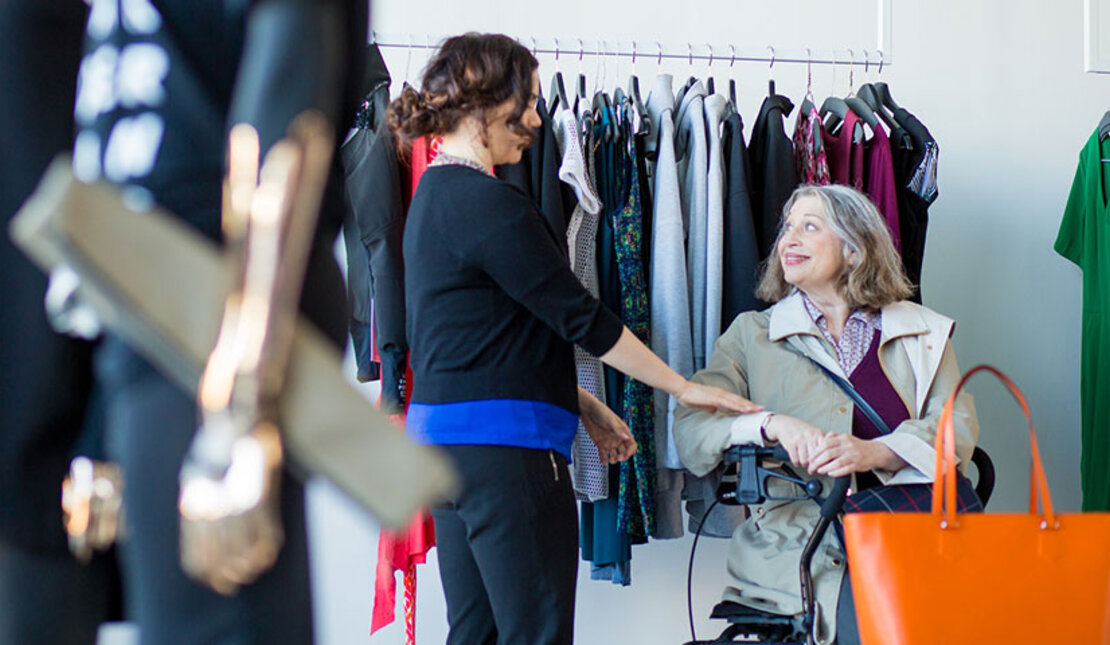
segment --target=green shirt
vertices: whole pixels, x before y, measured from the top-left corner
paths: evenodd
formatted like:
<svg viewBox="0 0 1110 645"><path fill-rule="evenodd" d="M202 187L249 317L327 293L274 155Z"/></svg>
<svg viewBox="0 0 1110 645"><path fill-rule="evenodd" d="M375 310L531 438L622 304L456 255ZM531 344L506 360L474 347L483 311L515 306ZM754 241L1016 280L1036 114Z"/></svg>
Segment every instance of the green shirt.
<svg viewBox="0 0 1110 645"><path fill-rule="evenodd" d="M1110 195L1110 160L1110 140L1100 142L1097 130L1092 135L1080 153L1078 166L1054 248L1060 254L1080 267L1083 272L1081 386L1081 436L1082 444L1081 473L1084 511L1110 511L1110 318L1103 314L1108 304L1107 296L1110 291L1110 237L1107 200Z"/></svg>

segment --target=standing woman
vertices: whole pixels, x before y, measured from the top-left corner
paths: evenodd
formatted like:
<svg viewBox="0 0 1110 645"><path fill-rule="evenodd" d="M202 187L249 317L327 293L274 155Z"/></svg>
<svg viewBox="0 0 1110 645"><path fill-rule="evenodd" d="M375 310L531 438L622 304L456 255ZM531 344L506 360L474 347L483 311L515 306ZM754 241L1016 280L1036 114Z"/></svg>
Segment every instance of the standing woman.
<svg viewBox="0 0 1110 645"><path fill-rule="evenodd" d="M611 410L576 385L573 345L579 345L616 369L675 396L683 405L709 411L749 412L759 408L738 395L688 382L654 355L579 283L569 267L565 246L526 194L493 176L492 165L517 163L539 125L537 61L527 49L506 36L470 34L449 38L426 65L421 92L408 88L390 107L390 124L404 141L431 134L443 137L438 156L423 176L410 208L405 233L407 328L414 379L408 431L427 443L440 445L455 461L463 482L460 493L433 511L450 631L447 643L572 643L577 562L577 514L567 465L579 414L606 464L629 459L638 448L627 427Z"/></svg>

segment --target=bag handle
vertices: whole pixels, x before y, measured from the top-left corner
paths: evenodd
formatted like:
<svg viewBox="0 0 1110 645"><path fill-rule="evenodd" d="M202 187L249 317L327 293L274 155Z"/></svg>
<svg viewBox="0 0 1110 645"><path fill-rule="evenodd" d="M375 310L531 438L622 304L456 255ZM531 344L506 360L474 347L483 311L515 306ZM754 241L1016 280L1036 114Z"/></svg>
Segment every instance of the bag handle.
<svg viewBox="0 0 1110 645"><path fill-rule="evenodd" d="M953 416L955 399L971 376L982 371L990 372L1003 382L1015 399L1019 403L1028 422L1032 459L1031 469L1030 514L1036 514L1038 497L1043 508L1041 528L1055 528L1059 525L1056 520L1049 489L1036 439L1031 413L1025 397L1012 380L995 367L987 365L979 365L966 372L946 402L939 422L935 443L936 456L932 502L932 514L939 517L943 511L944 518L941 524L941 528L956 527L956 469L955 438Z"/></svg>

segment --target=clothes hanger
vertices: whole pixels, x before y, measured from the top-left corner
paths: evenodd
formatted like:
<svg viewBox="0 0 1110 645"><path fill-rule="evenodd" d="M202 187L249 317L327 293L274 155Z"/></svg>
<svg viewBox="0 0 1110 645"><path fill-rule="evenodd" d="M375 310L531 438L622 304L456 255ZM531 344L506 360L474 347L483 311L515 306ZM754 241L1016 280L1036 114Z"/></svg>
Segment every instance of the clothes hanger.
<svg viewBox="0 0 1110 645"><path fill-rule="evenodd" d="M560 58L560 49L558 39L554 39L555 45L555 66L556 70L552 80L550 93L552 97L552 104L549 108L549 112L554 114L560 105L564 109L570 109L571 105L567 98L564 81L559 62Z"/></svg>
<svg viewBox="0 0 1110 645"><path fill-rule="evenodd" d="M854 114L858 117L874 131L878 126L879 121L877 116L864 101L855 96L854 89L854 50L848 49L851 58L849 72L849 90L848 94L845 98L845 102ZM861 137L865 136L862 132L857 131L853 136L859 135ZM869 62L867 66L869 69Z"/></svg>
<svg viewBox="0 0 1110 645"><path fill-rule="evenodd" d="M901 108L893 99L890 93L887 83L879 81L873 84L881 104L893 111L897 111ZM883 51L877 50L880 57L880 61L877 75L881 75L884 61Z"/></svg>
<svg viewBox="0 0 1110 645"><path fill-rule="evenodd" d="M862 84L857 93L857 97L863 101L889 128L893 130L897 125L892 116L887 110L876 87L877 83L869 83ZM879 67L877 75L881 73L883 63L881 50L875 50L880 57ZM869 61L869 53L864 49L865 61ZM867 66L865 64L865 74L867 70Z"/></svg>
<svg viewBox="0 0 1110 645"><path fill-rule="evenodd" d="M538 50L536 37L532 36L531 38L532 46L532 53L534 59L535 57L538 63ZM544 97L542 89L542 83L538 85L537 94L538 94L537 98L544 101Z"/></svg>
<svg viewBox="0 0 1110 645"><path fill-rule="evenodd" d="M1106 139L1110 134L1110 111L1107 111L1102 118L1098 126L1099 140L1101 141Z"/></svg>
<svg viewBox="0 0 1110 645"><path fill-rule="evenodd" d="M635 41L632 41L631 74L628 83L628 89L629 97L636 112L639 122L636 126L637 134L652 134L652 124L641 96L639 80L636 70L636 66L637 50Z"/></svg>
<svg viewBox="0 0 1110 645"><path fill-rule="evenodd" d="M695 80L690 76L678 89L675 95L675 105L677 106L681 104L685 96ZM688 42L688 57L690 57L689 68L691 74L692 74L692 47Z"/></svg>
<svg viewBox="0 0 1110 645"><path fill-rule="evenodd" d="M808 116L813 109L815 100L812 93L812 57L810 48L806 47L807 80L806 85L806 92L801 103L799 115Z"/></svg>
<svg viewBox="0 0 1110 645"><path fill-rule="evenodd" d="M606 48L606 41L598 41L596 45L595 62L594 85L592 94L596 97L600 93L605 92L605 83L607 72L607 65L604 57Z"/></svg>
<svg viewBox="0 0 1110 645"><path fill-rule="evenodd" d="M896 115L888 110L888 105L886 101L893 102L889 95L889 90L886 83L877 80L866 85L868 92L864 93L862 87L860 93L862 98L867 99L870 94L874 101L872 107L888 126L892 135L896 134L900 124ZM892 144L904 150L914 150L914 144L912 136L906 131L902 129L900 139ZM879 60L876 76L880 77L885 62L882 50L876 50ZM886 99L884 102L884 94Z"/></svg>
<svg viewBox="0 0 1110 645"><path fill-rule="evenodd" d="M578 69L578 75L576 85L576 96L574 106L574 112L580 118L587 102L586 85L586 79L582 68L583 62L584 48L582 39L577 39L579 46Z"/></svg>
<svg viewBox="0 0 1110 645"><path fill-rule="evenodd" d="M775 50L773 46L769 45L767 47L770 52L770 61L768 71L768 88L769 96L775 96L777 92L773 75L773 68L775 61Z"/></svg>
<svg viewBox="0 0 1110 645"><path fill-rule="evenodd" d="M728 87L729 100L733 109L738 111L736 84L734 76L735 52L735 46L730 44L729 84Z"/></svg>
<svg viewBox="0 0 1110 645"><path fill-rule="evenodd" d="M595 78L597 82L591 104L591 108L596 112L604 111L612 117L612 103L610 97L604 90L604 74L603 53L605 46L605 41L600 41L598 46L597 63ZM603 119L604 127L604 137L606 142L612 142L617 134L615 125L612 119Z"/></svg>
<svg viewBox="0 0 1110 645"><path fill-rule="evenodd" d="M715 82L713 76L712 64L714 59L712 45L707 43L708 56L707 73L707 92L710 96L715 93Z"/></svg>
<svg viewBox="0 0 1110 645"><path fill-rule="evenodd" d="M888 129L893 130L897 126L891 114L889 114L872 82L862 84L857 92L857 97L861 100L887 125ZM880 57L879 70L881 71L882 64L881 51L876 50ZM869 62L869 52L864 49L865 61ZM865 74L867 69L867 65L865 65Z"/></svg>
<svg viewBox="0 0 1110 645"><path fill-rule="evenodd" d="M413 36L411 33L407 36L409 41L406 50L406 58L402 89L406 89L412 88L414 89L410 82L410 73L413 43Z"/></svg>
<svg viewBox="0 0 1110 645"><path fill-rule="evenodd" d="M838 63L835 50L832 50L832 58L833 82L834 86L830 95L822 104L819 110L819 114L824 122L827 132L833 132L838 125L844 120L850 110L846 102L835 95L836 71Z"/></svg>

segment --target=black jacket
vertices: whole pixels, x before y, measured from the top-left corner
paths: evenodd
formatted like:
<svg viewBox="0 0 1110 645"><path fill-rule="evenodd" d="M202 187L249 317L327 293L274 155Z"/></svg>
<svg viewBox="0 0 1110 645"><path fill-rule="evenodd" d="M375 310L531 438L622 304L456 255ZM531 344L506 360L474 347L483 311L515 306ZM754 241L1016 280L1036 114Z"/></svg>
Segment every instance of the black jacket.
<svg viewBox="0 0 1110 645"><path fill-rule="evenodd" d="M782 207L798 184L794 160L792 139L785 133L784 122L794 107L789 99L773 93L764 100L753 129L749 148L751 164L751 185L753 216L760 257L765 258L770 254L778 231Z"/></svg>
<svg viewBox="0 0 1110 645"><path fill-rule="evenodd" d="M405 335L404 265L402 255L402 239L405 216L405 201L401 170L395 141L384 119L389 95L389 77L376 46L371 46L369 68L379 72L368 79L373 85L358 119L358 130L341 148L340 155L346 179L347 212L344 222L344 237L347 251L349 323L360 381L368 381L381 376L383 404L389 407L401 407L404 402L404 378L406 370L408 346ZM380 368L372 361L371 326L381 362Z"/></svg>
<svg viewBox="0 0 1110 645"><path fill-rule="evenodd" d="M907 187L915 171L925 158L926 144L935 143L933 136L920 120L902 107L893 111L897 127L891 133L893 158L899 210L899 222L902 244L902 260L907 276L916 288L912 299L916 302L921 302L920 283L928 222L928 210L936 195L926 200Z"/></svg>
<svg viewBox="0 0 1110 645"><path fill-rule="evenodd" d="M721 329L726 329L739 313L762 308L762 304L755 296L755 291L760 259L756 236L748 172L751 167L743 131L743 123L739 114L734 111L726 120L722 138L725 178L722 324Z"/></svg>

